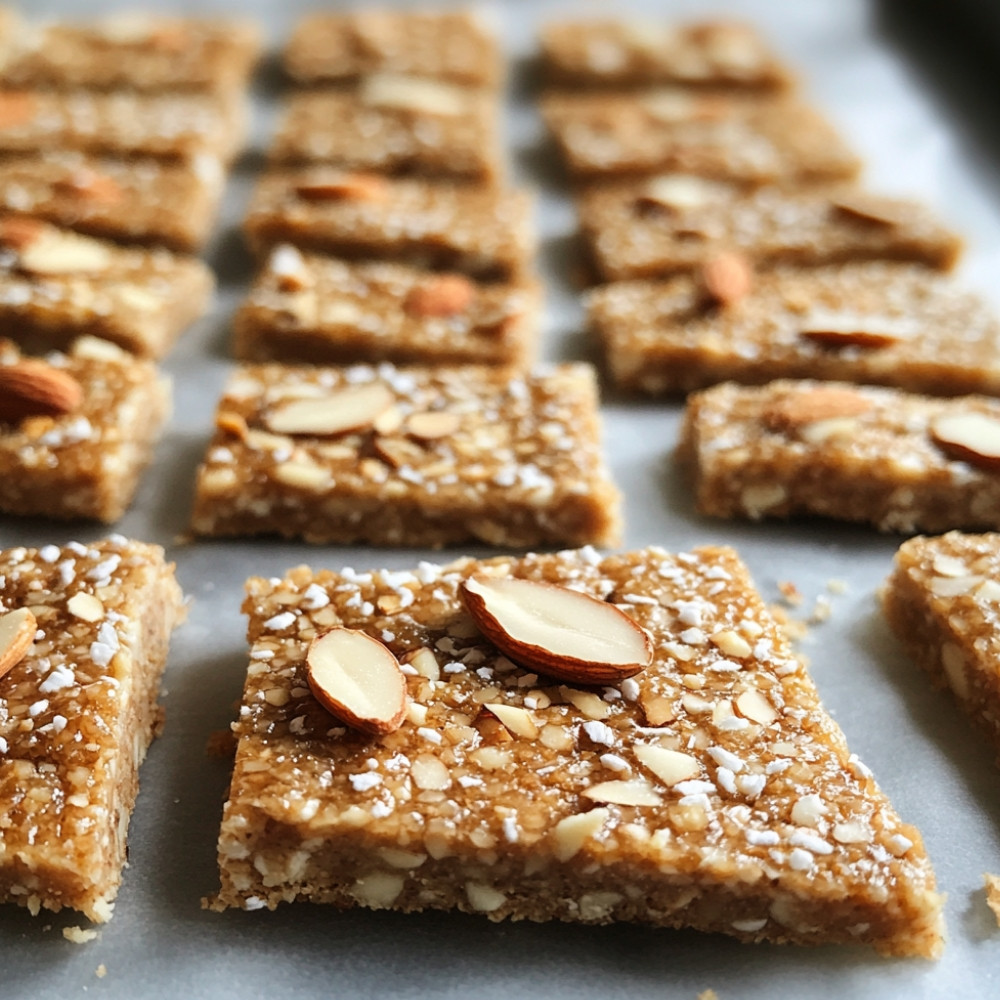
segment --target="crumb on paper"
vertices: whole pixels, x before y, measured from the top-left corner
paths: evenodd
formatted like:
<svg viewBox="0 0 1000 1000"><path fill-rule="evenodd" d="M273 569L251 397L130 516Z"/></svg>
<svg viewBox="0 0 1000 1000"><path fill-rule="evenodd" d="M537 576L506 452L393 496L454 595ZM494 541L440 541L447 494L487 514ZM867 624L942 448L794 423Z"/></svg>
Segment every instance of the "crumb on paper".
<svg viewBox="0 0 1000 1000"><path fill-rule="evenodd" d="M708 989L701 992L697 995L697 1000L718 1000L718 996L715 991L711 989Z"/></svg>
<svg viewBox="0 0 1000 1000"><path fill-rule="evenodd" d="M86 929L75 925L64 928L62 932L64 938L76 944L85 944L99 937L99 931L92 929Z"/></svg>
<svg viewBox="0 0 1000 1000"><path fill-rule="evenodd" d="M107 969L104 963L100 963L95 971L96 978L104 978L107 973Z"/></svg>
<svg viewBox="0 0 1000 1000"><path fill-rule="evenodd" d="M827 589L831 594L840 595L845 594L849 588L847 581L837 578L833 578L827 581Z"/></svg>
<svg viewBox="0 0 1000 1000"><path fill-rule="evenodd" d="M986 888L986 900L988 905L993 912L1000 927L1000 876L995 875L988 873L984 873L984 881Z"/></svg>
<svg viewBox="0 0 1000 1000"><path fill-rule="evenodd" d="M811 613L809 619L809 623L814 624L824 623L830 619L832 612L832 606L830 600L824 595L819 595L816 599Z"/></svg>
<svg viewBox="0 0 1000 1000"><path fill-rule="evenodd" d="M778 582L778 589L782 595L785 602L791 607L798 607L802 602L803 598L802 594L794 583L789 581Z"/></svg>

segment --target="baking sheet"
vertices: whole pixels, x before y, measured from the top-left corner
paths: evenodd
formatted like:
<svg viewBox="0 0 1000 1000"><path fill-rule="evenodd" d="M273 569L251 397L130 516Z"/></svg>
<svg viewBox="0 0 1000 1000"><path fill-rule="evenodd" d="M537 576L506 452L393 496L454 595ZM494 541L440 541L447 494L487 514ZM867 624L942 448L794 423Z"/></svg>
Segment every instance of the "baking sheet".
<svg viewBox="0 0 1000 1000"><path fill-rule="evenodd" d="M766 599L777 600L779 583L791 580L803 594L802 618L820 597L830 602L831 618L811 628L802 646L827 706L905 819L922 829L946 902L950 941L940 962L881 959L863 948L745 946L721 937L638 927L502 924L460 914L399 915L296 905L269 912L213 914L200 909L200 899L217 887L214 846L227 776L226 762L205 756L210 734L228 725L245 670L244 622L238 611L245 576L279 574L301 562L333 568L410 567L433 552L320 547L264 541L174 545L187 523L194 470L209 434L214 404L228 370L229 316L245 290L251 269L236 230L271 131L280 83L272 65L259 73L253 147L230 181L222 223L208 257L221 277L216 310L188 334L165 365L175 378L176 416L120 532L169 546L191 606L189 621L176 633L165 681L166 729L147 757L130 834L130 859L113 918L92 944L71 945L60 930L87 922L72 913L32 917L18 907L0 906L0 998L60 998L88 994L105 997L509 997L543 993L549 998L693 997L711 987L723 999L768 997L995 997L1000 989L1000 933L985 903L981 873L1000 870L1000 784L990 748L905 660L877 611L874 593L887 574L899 539L835 523L734 524L698 518L670 463L681 407L605 398L606 453L626 499L626 547L732 543L748 562ZM806 96L828 112L868 163L866 179L874 188L921 197L968 237L970 251L958 277L1000 305L992 280L1000 264L1000 193L989 172L997 167L969 125L887 39L874 9L859 0L754 0L657 4L632 0L612 8L674 17L730 12L757 23L804 78ZM508 129L514 177L540 190L541 267L548 295L543 358L589 358L573 276L573 213L529 99L535 26L548 16L609 13L610 5L523 1L485 8L503 34L514 62ZM171 9L240 11L263 20L274 48L308 4L204 1ZM106 533L97 528L2 519L0 546L88 540ZM29 16L97 14L116 4L34 1L23 6Z"/></svg>

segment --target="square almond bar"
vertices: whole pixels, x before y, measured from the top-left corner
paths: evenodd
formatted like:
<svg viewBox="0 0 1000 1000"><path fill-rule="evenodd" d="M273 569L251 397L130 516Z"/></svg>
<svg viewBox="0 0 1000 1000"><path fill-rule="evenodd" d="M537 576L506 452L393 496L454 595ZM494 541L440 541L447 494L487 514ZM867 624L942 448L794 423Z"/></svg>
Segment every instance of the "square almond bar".
<svg viewBox="0 0 1000 1000"><path fill-rule="evenodd" d="M181 161L206 154L228 162L241 150L246 130L246 108L236 96L225 100L209 94L146 94L126 91L111 93L85 91L61 92L21 90L0 92L0 155L29 155L58 150L74 150L89 154L128 158L136 156Z"/></svg>
<svg viewBox="0 0 1000 1000"><path fill-rule="evenodd" d="M248 20L233 18L174 17L142 12L123 12L89 22L53 21L36 26L25 22L8 27L8 49L0 69L0 82L6 88L35 87L44 89L133 90L148 92L190 90L232 93L245 89L260 52L261 36L258 27Z"/></svg>
<svg viewBox="0 0 1000 1000"><path fill-rule="evenodd" d="M557 85L608 87L632 87L662 83L761 90L787 89L793 81L788 69L774 55L754 28L748 25L729 21L671 24L660 21L633 19L599 19L552 22L544 27L541 35L542 61L548 82Z"/></svg>
<svg viewBox="0 0 1000 1000"><path fill-rule="evenodd" d="M204 245L213 227L225 180L221 165L215 157L199 156L184 164L169 164L150 159L123 161L67 152L0 161L0 212L28 215L84 233L121 242L163 246L181 252L198 251Z"/></svg>
<svg viewBox="0 0 1000 1000"><path fill-rule="evenodd" d="M0 342L0 511L10 514L68 519L86 518L111 523L121 517L131 502L141 472L151 460L152 452L170 410L170 387L152 363L132 357L110 343L83 337L69 355L51 354L47 360L22 358L10 342Z"/></svg>
<svg viewBox="0 0 1000 1000"><path fill-rule="evenodd" d="M1000 394L1000 323L984 301L920 265L873 261L809 269L779 268L753 276L746 294L729 304L714 301L700 275L678 275L666 280L615 282L592 290L587 297L589 324L601 343L608 371L618 386L651 395L687 392L728 380L755 385L779 378L809 378L889 385L931 395Z"/></svg>
<svg viewBox="0 0 1000 1000"><path fill-rule="evenodd" d="M941 900L917 830L902 823L821 703L812 681L755 591L749 574L730 548L704 548L676 555L652 548L603 558L591 549L478 562L467 558L443 567L423 562L414 572L291 571L285 579L248 580L250 663L236 730L240 743L218 843L222 888L217 905L255 909L297 900L405 911L457 909L499 920L631 921L725 933L746 941L870 944L885 954L935 956L941 948ZM483 634L464 606L459 587L472 576L537 581L580 592L613 607L646 630L651 644L650 665L632 677L596 686L560 680L512 661ZM334 627L362 630L402 662L409 703L401 727L377 737L344 727L311 693L305 663L312 639ZM366 677L364 661L355 664L360 686Z"/></svg>
<svg viewBox="0 0 1000 1000"><path fill-rule="evenodd" d="M809 514L871 524L883 531L936 533L954 529L986 529L1000 526L1000 400L975 395L942 400L886 388L806 381L777 381L758 388L725 383L689 397L681 435L679 456L693 471L697 510L709 516L760 518Z"/></svg>
<svg viewBox="0 0 1000 1000"><path fill-rule="evenodd" d="M379 74L367 77L354 89L309 90L290 96L269 155L272 163L297 164L323 161L348 170L449 177L493 182L501 172L502 156L499 144L497 98L492 94L436 81L390 74Z"/></svg>
<svg viewBox="0 0 1000 1000"><path fill-rule="evenodd" d="M285 50L283 60L286 71L298 85L310 85L357 80L373 73L388 72L435 79L463 86L496 88L502 80L502 61L496 39L474 14L465 11L431 12L382 10L377 9L340 13L315 13L302 18L298 23Z"/></svg>
<svg viewBox="0 0 1000 1000"><path fill-rule="evenodd" d="M87 335L107 340L141 357L162 358L183 331L207 309L215 285L212 271L199 259L175 255L164 249L128 248L92 239L30 218L0 217L0 335L35 353L51 349L66 350L77 337Z"/></svg>
<svg viewBox="0 0 1000 1000"><path fill-rule="evenodd" d="M880 595L887 622L917 665L929 673L937 687L950 689L960 707L989 738L1000 755L1000 677L998 651L997 611L1000 604L1000 534L970 535L954 531L935 538L917 537L903 543L895 558L894 568Z"/></svg>
<svg viewBox="0 0 1000 1000"><path fill-rule="evenodd" d="M318 166L272 171L259 180L245 220L245 231L252 249L260 255L281 242L350 259L365 258L393 259L418 266L459 271L484 280L507 280L525 273L534 250L530 197L525 192L413 179L392 179L368 173L347 173L331 167Z"/></svg>
<svg viewBox="0 0 1000 1000"><path fill-rule="evenodd" d="M437 547L471 541L516 547L568 544L615 544L620 534L620 497L609 476L602 456L596 381L591 367L573 363L522 376L503 369L468 366L402 370L386 365L342 368L293 368L277 365L244 366L233 375L219 405L216 431L198 475L193 527L197 535L234 536L269 534L323 543Z"/></svg>
<svg viewBox="0 0 1000 1000"><path fill-rule="evenodd" d="M603 93L551 93L542 98L541 111L570 174L580 178L659 173L671 171L757 184L772 183L795 184L852 179L859 171L860 162L825 118L812 108L793 98L749 98L739 95L664 88L631 94Z"/></svg>
<svg viewBox="0 0 1000 1000"><path fill-rule="evenodd" d="M353 263L302 252L283 244L272 252L245 300L234 316L234 354L244 360L320 364L389 361L395 363L492 364L525 367L535 355L540 292L536 283L477 284L460 274L436 274L388 262Z"/></svg>
<svg viewBox="0 0 1000 1000"><path fill-rule="evenodd" d="M184 618L182 595L161 548L116 537L95 543L0 550L0 635L23 615L36 630L27 653L0 676L0 799L4 807L0 845L0 901L19 904L33 912L74 908L98 923L110 919L125 863L128 825L138 790L138 769L163 718L157 700L172 629ZM10 658L10 646L0 649L0 661Z"/></svg>
<svg viewBox="0 0 1000 1000"><path fill-rule="evenodd" d="M959 237L944 227L928 209L913 201L884 197L841 187L788 191L769 186L750 193L730 184L683 174L667 174L638 183L617 181L593 186L583 191L578 202L580 222L598 277L604 281L664 277L677 272L694 270L723 251L739 251L761 268L782 263L803 267L860 260L887 259L918 262L947 271L955 265L963 245Z"/></svg>

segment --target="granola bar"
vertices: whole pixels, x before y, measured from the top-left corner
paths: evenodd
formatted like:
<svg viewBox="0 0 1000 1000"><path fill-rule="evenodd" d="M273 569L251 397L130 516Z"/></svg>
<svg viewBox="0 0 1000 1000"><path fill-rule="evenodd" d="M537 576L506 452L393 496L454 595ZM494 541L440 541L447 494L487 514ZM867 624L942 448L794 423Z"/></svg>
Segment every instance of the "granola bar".
<svg viewBox="0 0 1000 1000"><path fill-rule="evenodd" d="M13 344L0 342L0 511L10 514L68 519L86 518L111 523L122 516L132 499L141 472L148 463L170 408L169 382L160 376L151 362L137 359L106 342L83 338L69 355L50 355L46 360L21 358Z"/></svg>
<svg viewBox="0 0 1000 1000"><path fill-rule="evenodd" d="M298 900L403 911L457 909L499 920L637 921L724 933L746 941L871 944L884 954L933 956L941 948L941 901L917 830L902 823L819 700L816 690L732 549L705 548L676 555L652 548L604 558L591 549L439 566L423 562L414 572L295 569L282 579L247 581L250 663L235 731L240 743L218 843L222 888L216 904L252 910ZM515 578L568 588L576 603L588 596L644 627L651 642L650 663L641 673L601 686L559 680L511 661L483 632L463 604L460 589L472 577L489 580ZM330 715L313 693L306 665L314 638L332 629L363 630L402 664L408 702L401 726L384 735L368 736Z"/></svg>
<svg viewBox="0 0 1000 1000"><path fill-rule="evenodd" d="M196 534L214 536L273 534L312 542L434 547L471 541L518 547L560 544L614 544L620 532L619 496L608 475L600 450L597 394L593 370L581 364L561 365L541 373L519 376L506 370L468 366L402 370L386 365L343 368L292 368L276 365L245 366L234 374L218 407L217 429L199 473L192 524Z"/></svg>
<svg viewBox="0 0 1000 1000"><path fill-rule="evenodd" d="M641 182L609 182L583 191L579 203L580 222L599 278L606 281L661 277L697 268L722 251L740 251L760 267L782 264L807 266L875 259L911 261L946 270L954 266L961 251L962 241L920 203L842 188L787 191L771 186L748 193L734 185L684 174L667 174Z"/></svg>
<svg viewBox="0 0 1000 1000"><path fill-rule="evenodd" d="M296 83L301 85L353 81L374 73L389 72L434 79L471 87L497 87L502 79L501 57L496 40L471 12L459 11L425 12L374 9L340 13L315 13L302 18L298 23L286 48L283 60L286 71Z"/></svg>
<svg viewBox="0 0 1000 1000"><path fill-rule="evenodd" d="M224 183L222 167L215 157L199 156L184 164L169 164L150 159L123 161L60 151L40 157L25 157L0 162L0 212L28 215L93 236L124 242L164 246L175 251L197 251L205 244L213 226Z"/></svg>
<svg viewBox="0 0 1000 1000"><path fill-rule="evenodd" d="M460 271L483 280L510 280L526 272L534 238L530 223L530 198L523 192L412 179L393 179L366 173L347 173L331 167L312 167L294 170L274 170L260 179L245 220L245 232L253 250L259 254L282 242L351 259L365 258L394 259L413 265Z"/></svg>
<svg viewBox="0 0 1000 1000"><path fill-rule="evenodd" d="M728 303L715 300L700 275L680 275L660 281L615 282L590 291L587 302L590 326L600 340L611 378L621 387L648 394L683 393L728 380L756 385L778 378L809 378L890 385L931 395L1000 394L1000 324L989 307L977 297L922 266L874 261L810 269L780 268L753 276L745 294Z"/></svg>
<svg viewBox="0 0 1000 1000"><path fill-rule="evenodd" d="M496 181L502 160L497 125L498 110L496 98L490 94L436 81L390 74L367 76L356 89L313 90L291 95L270 152L272 163L297 164L323 161L350 170L451 177L479 181Z"/></svg>
<svg viewBox="0 0 1000 1000"><path fill-rule="evenodd" d="M138 789L138 769L161 722L157 699L171 631L183 618L182 594L160 547L115 537L95 543L0 550L0 626L27 615L36 629L29 650L0 679L0 799L3 803L3 836L0 840L0 901L19 904L33 913L72 907L98 923L110 919L126 859L127 830Z"/></svg>
<svg viewBox="0 0 1000 1000"><path fill-rule="evenodd" d="M975 395L943 399L878 387L782 380L757 388L725 383L689 397L681 437L680 458L692 468L697 509L708 516L760 518L810 514L872 524L883 531L936 533L952 529L984 529L1000 527L1000 468L992 454L1000 440L1000 400Z"/></svg>
<svg viewBox="0 0 1000 1000"><path fill-rule="evenodd" d="M937 687L950 689L960 707L990 739L1000 755L1000 674L997 667L997 609L1000 598L1000 534L969 535L952 532L936 538L918 537L905 541L896 554L893 571L881 592L882 606L889 624L915 663L930 674Z"/></svg>
<svg viewBox="0 0 1000 1000"><path fill-rule="evenodd" d="M724 20L672 25L661 21L632 19L598 19L553 22L545 26L541 34L542 60L548 81L555 85L611 87L631 87L667 83L689 86L731 87L743 90L778 90L790 87L793 79L788 69L770 50L755 29L748 25Z"/></svg>
<svg viewBox="0 0 1000 1000"><path fill-rule="evenodd" d="M602 93L551 93L542 98L541 111L570 174L580 179L626 175L678 172L756 184L771 183L795 184L852 179L859 171L860 162L824 117L806 104L790 98L750 99L740 96L665 88L630 94Z"/></svg>
<svg viewBox="0 0 1000 1000"><path fill-rule="evenodd" d="M490 364L524 367L535 354L539 290L534 283L502 284L477 284L460 274L435 274L389 262L352 263L313 254L304 254L284 244L273 251L233 320L235 356L245 360L319 364L384 361L397 363Z"/></svg>
<svg viewBox="0 0 1000 1000"><path fill-rule="evenodd" d="M51 349L66 350L78 336L89 335L109 341L141 357L162 358L183 331L206 310L215 284L211 270L198 259L174 255L163 249L126 248L93 239L31 219L0 216L0 335L35 353Z"/></svg>

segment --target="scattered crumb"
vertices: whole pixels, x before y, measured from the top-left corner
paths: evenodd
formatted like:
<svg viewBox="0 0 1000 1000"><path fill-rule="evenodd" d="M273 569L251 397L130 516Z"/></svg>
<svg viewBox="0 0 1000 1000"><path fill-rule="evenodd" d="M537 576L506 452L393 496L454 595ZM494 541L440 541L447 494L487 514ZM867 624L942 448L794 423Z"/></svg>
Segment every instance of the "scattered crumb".
<svg viewBox="0 0 1000 1000"><path fill-rule="evenodd" d="M79 926L74 926L65 927L62 932L64 938L76 944L83 944L91 941L99 937L99 931L92 929L85 929Z"/></svg>
<svg viewBox="0 0 1000 1000"><path fill-rule="evenodd" d="M697 1000L718 1000L718 996L714 990L710 989L698 993Z"/></svg>
<svg viewBox="0 0 1000 1000"><path fill-rule="evenodd" d="M206 754L211 757L235 757L237 742L235 735L230 729L212 731L206 743Z"/></svg>
<svg viewBox="0 0 1000 1000"><path fill-rule="evenodd" d="M808 633L808 624L804 621L791 618L783 605L773 604L768 607L774 619L782 628L790 641L795 642L800 641L805 638Z"/></svg>
<svg viewBox="0 0 1000 1000"><path fill-rule="evenodd" d="M848 589L848 585L846 581L834 578L827 581L827 588L830 593L838 595L845 594Z"/></svg>
<svg viewBox="0 0 1000 1000"><path fill-rule="evenodd" d="M832 607L829 599L823 595L819 595L816 599L814 606L809 618L809 623L814 624L824 623L830 619L832 612Z"/></svg>
<svg viewBox="0 0 1000 1000"><path fill-rule="evenodd" d="M778 589L783 596L785 602L792 607L798 607L802 602L803 598L801 593L798 589L795 584L789 581L778 582Z"/></svg>
<svg viewBox="0 0 1000 1000"><path fill-rule="evenodd" d="M95 971L95 975L99 978L103 978L106 976L107 972L106 966L101 962Z"/></svg>
<svg viewBox="0 0 1000 1000"><path fill-rule="evenodd" d="M986 888L986 900L988 905L993 912L997 920L998 926L1000 926L1000 877L989 873L984 873L984 881Z"/></svg>

